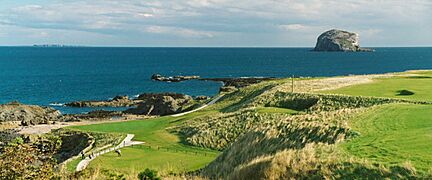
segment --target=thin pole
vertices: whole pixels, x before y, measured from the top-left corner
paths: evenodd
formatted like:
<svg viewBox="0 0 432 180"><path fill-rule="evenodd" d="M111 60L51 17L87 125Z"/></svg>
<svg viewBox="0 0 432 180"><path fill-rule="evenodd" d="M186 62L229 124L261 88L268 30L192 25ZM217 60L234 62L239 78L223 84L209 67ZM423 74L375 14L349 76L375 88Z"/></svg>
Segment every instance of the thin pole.
<svg viewBox="0 0 432 180"><path fill-rule="evenodd" d="M292 84L292 93L294 93L294 76L293 74L291 78L292 82L291 80Z"/></svg>

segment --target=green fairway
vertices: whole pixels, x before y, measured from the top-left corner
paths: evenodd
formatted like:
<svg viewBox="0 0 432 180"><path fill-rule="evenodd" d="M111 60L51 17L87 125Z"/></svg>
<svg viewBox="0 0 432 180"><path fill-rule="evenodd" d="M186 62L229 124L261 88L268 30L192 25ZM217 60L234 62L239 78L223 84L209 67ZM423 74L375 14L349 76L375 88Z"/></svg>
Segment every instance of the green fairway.
<svg viewBox="0 0 432 180"><path fill-rule="evenodd" d="M344 149L354 155L372 160L376 162L382 162L388 164L402 164L406 162L411 162L417 169L424 170L429 170L432 166L432 105L393 104L389 105L383 105L363 114L350 122L351 127L361 135L343 144Z"/></svg>
<svg viewBox="0 0 432 180"><path fill-rule="evenodd" d="M341 94L361 96L387 97L392 98L398 98L411 100L428 101L432 101L432 92L431 94L432 86L432 74L424 72L416 76L408 76L400 77L384 78L374 79L374 82L365 84L362 84L345 87L339 89L327 91L323 91L324 93ZM399 92L404 90L414 93L411 95L404 95Z"/></svg>
<svg viewBox="0 0 432 180"><path fill-rule="evenodd" d="M172 172L187 172L191 171L196 170L203 167L215 158L213 154L208 154L189 152L177 152L173 149L169 150L165 149L156 150L158 149L150 149L144 146L138 145L140 146L128 147L122 149L122 156L118 157L116 153L112 152L105 154L95 160L91 163L90 167L101 167L107 169L113 169L119 172L127 174L133 172L137 173L147 168L155 169L161 172L167 173Z"/></svg>
<svg viewBox="0 0 432 180"><path fill-rule="evenodd" d="M174 172L181 172L195 170L204 166L213 160L220 152L212 150L186 145L180 142L180 138L176 135L168 131L167 128L172 126L179 122L193 117L200 114L205 114L212 113L204 111L190 114L179 117L174 117L168 116L152 119L110 123L88 125L84 126L75 126L70 128L84 131L103 132L111 132L135 134L134 140L146 142L143 146L135 146L122 149L123 156L119 158L113 153L106 154L98 158L89 165L92 167L97 167L119 171L127 172L133 170L130 168L137 168L133 171L141 171L148 167L165 169L172 168ZM153 149L149 149L145 146L149 146Z"/></svg>

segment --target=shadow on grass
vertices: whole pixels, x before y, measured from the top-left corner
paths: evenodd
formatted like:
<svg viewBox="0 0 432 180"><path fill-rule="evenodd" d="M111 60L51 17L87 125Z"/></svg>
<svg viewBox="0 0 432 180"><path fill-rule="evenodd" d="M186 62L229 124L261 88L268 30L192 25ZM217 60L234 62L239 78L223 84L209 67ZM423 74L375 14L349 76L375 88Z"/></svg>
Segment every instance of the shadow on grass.
<svg viewBox="0 0 432 180"><path fill-rule="evenodd" d="M415 93L411 91L407 90L401 90L397 91L397 96L408 96L416 94Z"/></svg>
<svg viewBox="0 0 432 180"><path fill-rule="evenodd" d="M432 77L428 76L409 76L404 78L413 79L428 79L432 78Z"/></svg>

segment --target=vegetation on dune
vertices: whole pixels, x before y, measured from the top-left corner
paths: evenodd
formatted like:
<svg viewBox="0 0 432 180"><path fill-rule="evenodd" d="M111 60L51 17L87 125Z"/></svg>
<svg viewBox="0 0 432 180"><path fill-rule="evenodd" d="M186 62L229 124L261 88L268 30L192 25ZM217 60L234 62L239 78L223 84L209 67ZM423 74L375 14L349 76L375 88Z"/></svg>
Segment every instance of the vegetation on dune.
<svg viewBox="0 0 432 180"><path fill-rule="evenodd" d="M0 150L0 179L52 179L56 177L55 170L56 162L52 155L60 148L61 141L58 137L54 136L45 136L39 138L34 142L25 142L22 138L18 138L8 144Z"/></svg>
<svg viewBox="0 0 432 180"><path fill-rule="evenodd" d="M335 95L299 93L288 93L277 91L273 94L268 93L262 96L257 96L251 101L240 101L229 106L227 108L241 106L245 108L234 113L224 113L214 114L207 116L199 117L185 123L178 128L179 132L187 143L192 145L221 150L225 149L229 145L239 136L249 131L262 127L268 127L288 120L285 126L290 126L298 122L306 122L318 119L322 121L329 119L337 121L339 116L343 117L349 114L348 109L369 107L382 104L395 103L408 103L412 101L385 98L363 97L359 97ZM276 107L288 109L294 109L298 111L304 111L304 114L294 115L279 113L259 113L254 109L248 107L268 107L266 108ZM330 113L319 113L325 111L337 111ZM420 102L412 102L415 103L422 103Z"/></svg>
<svg viewBox="0 0 432 180"><path fill-rule="evenodd" d="M128 133L136 134L135 139L143 141L150 147L138 146L125 148L121 159L113 153L108 153L99 157L90 165L91 169L108 169L127 174L133 174L134 178L146 168L157 169L162 177L199 170L200 171L184 175L191 178L230 179L302 179L306 178L329 179L347 179L364 178L377 179L386 178L395 179L432 178L428 168L432 166L432 159L429 149L431 140L429 133L432 126L429 119L432 96L426 91L432 87L425 84L432 74L420 73L421 77L401 75L379 79L371 83L345 87L335 90L321 92L331 94L303 93L284 92L282 86L286 86L287 79L260 83L241 88L234 92L226 94L219 102L203 110L180 117L161 117L155 119L72 127L78 130L103 133L107 132ZM320 83L316 79L312 84L302 83L307 89ZM332 79L331 83L340 83L347 84L347 80ZM218 152L210 149L224 151L215 159Z"/></svg>
<svg viewBox="0 0 432 180"><path fill-rule="evenodd" d="M289 116L288 114L258 113L252 110L246 110L241 112L231 113L222 113L215 115L199 117L194 119L194 123L186 122L177 129L184 139L184 141L191 145L220 150L224 149L234 141L239 136L252 129L256 128L263 123L272 123L268 121L274 122L280 119L283 119Z"/></svg>
<svg viewBox="0 0 432 180"><path fill-rule="evenodd" d="M344 119L361 111L356 111L344 109L344 110L329 112L323 112L312 114L292 116L284 119L276 120L271 123L265 124L245 133L245 135L241 136L230 146L214 161L210 165L204 169L205 176L216 178L223 178L228 176L236 168L256 158L269 155L287 149L300 149L304 148L306 144L313 143L319 143L332 144L357 135L349 129L344 122Z"/></svg>
<svg viewBox="0 0 432 180"><path fill-rule="evenodd" d="M357 108L368 107L385 104L394 103L408 103L427 104L427 102L405 100L399 99L370 97L354 96L334 95L320 94L298 93L294 93L276 92L272 97L266 97L258 103L264 104L271 107L279 107L298 110L303 110L312 112L315 111L327 111L336 110L344 108Z"/></svg>
<svg viewBox="0 0 432 180"><path fill-rule="evenodd" d="M307 144L303 149L288 149L278 152L273 155L269 155L258 157L244 164L238 166L230 173L225 176L225 179L360 179L381 179L385 178L396 179L411 179L420 177L427 178L431 176L419 175L411 166L398 166L386 167L370 163L370 162L356 158L349 158L342 153L340 153L334 145L318 144Z"/></svg>

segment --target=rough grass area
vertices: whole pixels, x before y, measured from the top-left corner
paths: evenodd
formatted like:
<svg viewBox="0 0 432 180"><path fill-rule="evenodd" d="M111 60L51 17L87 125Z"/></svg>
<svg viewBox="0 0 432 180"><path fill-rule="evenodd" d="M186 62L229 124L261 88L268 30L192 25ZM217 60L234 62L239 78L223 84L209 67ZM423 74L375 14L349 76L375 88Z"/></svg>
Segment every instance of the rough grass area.
<svg viewBox="0 0 432 180"><path fill-rule="evenodd" d="M254 109L259 113L276 113L289 114L293 115L299 113L298 111L291 109L286 108L270 107L258 107Z"/></svg>
<svg viewBox="0 0 432 180"><path fill-rule="evenodd" d="M371 83L362 84L345 87L339 89L327 91L323 91L324 93L341 94L360 96L386 97L393 98L397 98L410 100L427 101L432 101L432 93L430 92L432 88L432 74L428 72L424 72L422 73L418 72L417 71L418 75L402 75L398 77L386 78L380 78L376 79ZM413 93L409 95L402 95L399 93L403 90L411 92Z"/></svg>
<svg viewBox="0 0 432 180"><path fill-rule="evenodd" d="M410 163L417 169L426 171L432 169L432 105L419 105L393 104L391 105L386 105L375 108L350 121L350 126L356 131L360 133L359 137L353 139L343 144L344 149L350 153L363 158L369 159L375 162L383 163L393 165Z"/></svg>

